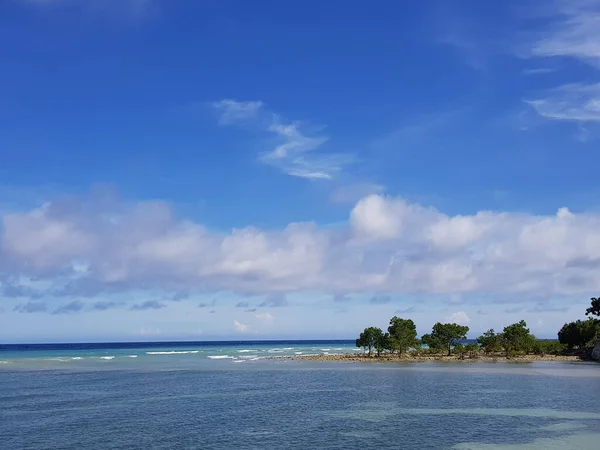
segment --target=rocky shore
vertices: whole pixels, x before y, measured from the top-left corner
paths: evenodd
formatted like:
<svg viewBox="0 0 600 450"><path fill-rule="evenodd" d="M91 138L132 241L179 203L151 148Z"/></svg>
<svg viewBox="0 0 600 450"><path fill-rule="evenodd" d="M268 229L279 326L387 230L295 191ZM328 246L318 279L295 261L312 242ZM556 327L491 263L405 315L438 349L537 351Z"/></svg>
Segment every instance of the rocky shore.
<svg viewBox="0 0 600 450"><path fill-rule="evenodd" d="M466 356L462 358L457 355L412 355L408 354L400 355L391 355L387 354L377 357L360 354L330 354L308 355L300 355L285 357L285 359L298 360L333 361L364 362L395 362L402 363L425 362L452 362L471 363L479 361L529 362L542 361L570 361L572 362L581 361L580 356L566 355L524 355L507 358L505 355L497 354L490 355L480 354L473 357Z"/></svg>

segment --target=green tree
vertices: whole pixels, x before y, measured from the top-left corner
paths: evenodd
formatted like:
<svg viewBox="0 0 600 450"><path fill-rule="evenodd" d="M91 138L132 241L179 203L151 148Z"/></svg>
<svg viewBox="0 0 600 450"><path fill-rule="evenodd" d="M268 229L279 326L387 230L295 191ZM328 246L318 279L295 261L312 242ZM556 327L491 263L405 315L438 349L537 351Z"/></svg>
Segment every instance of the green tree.
<svg viewBox="0 0 600 450"><path fill-rule="evenodd" d="M465 345L465 349L469 354L469 358L472 359L479 353L480 349L479 345L476 343L472 342Z"/></svg>
<svg viewBox="0 0 600 450"><path fill-rule="evenodd" d="M566 345L571 350L576 349L582 349L593 346L596 340L600 338L600 320L590 318L586 321L578 320L574 322L565 323L558 333L558 338L560 343Z"/></svg>
<svg viewBox="0 0 600 450"><path fill-rule="evenodd" d="M532 349L533 353L540 355L552 354L556 355L562 353L564 346L560 342L553 340L536 339L533 344Z"/></svg>
<svg viewBox="0 0 600 450"><path fill-rule="evenodd" d="M507 357L517 352L525 351L526 352L532 348L535 341L535 337L530 332L525 321L521 320L520 322L508 326L504 328L503 332L500 336L500 341L506 353Z"/></svg>
<svg viewBox="0 0 600 450"><path fill-rule="evenodd" d="M590 307L586 309L586 316L591 314L600 317L600 297L596 298L591 298L591 305Z"/></svg>
<svg viewBox="0 0 600 450"><path fill-rule="evenodd" d="M423 335L422 338L422 342L430 347L430 348L438 350L447 350L449 356L451 354L452 344L457 341L466 339L466 336L469 330L469 326L462 326L454 323L448 324L444 324L437 322L432 329L432 333Z"/></svg>
<svg viewBox="0 0 600 450"><path fill-rule="evenodd" d="M377 350L378 356L383 347L384 335L381 329L376 327L368 327L361 333L359 337L356 341L356 347L362 347L366 351L368 351L368 355L371 356L373 349Z"/></svg>
<svg viewBox="0 0 600 450"><path fill-rule="evenodd" d="M454 345L452 351L460 357L458 358L462 360L464 359L464 355L467 353L466 346L461 343L458 343Z"/></svg>
<svg viewBox="0 0 600 450"><path fill-rule="evenodd" d="M502 347L500 340L500 335L495 333L494 329L489 329L491 330L486 331L483 335L477 338L477 342L483 349L486 354L489 354L500 350Z"/></svg>
<svg viewBox="0 0 600 450"><path fill-rule="evenodd" d="M404 353L411 348L417 348L417 335L416 326L412 320L408 319L403 319L395 316L390 320L390 324L388 328L390 349L392 352L396 350L400 353Z"/></svg>

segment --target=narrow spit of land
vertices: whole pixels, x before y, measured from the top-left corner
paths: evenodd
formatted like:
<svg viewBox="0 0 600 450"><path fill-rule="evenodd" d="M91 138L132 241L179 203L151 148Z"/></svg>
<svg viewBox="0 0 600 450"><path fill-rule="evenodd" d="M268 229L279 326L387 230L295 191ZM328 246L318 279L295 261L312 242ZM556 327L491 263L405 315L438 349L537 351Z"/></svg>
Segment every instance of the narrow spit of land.
<svg viewBox="0 0 600 450"><path fill-rule="evenodd" d="M472 357L467 356L462 358L458 355L412 355L408 354L396 355L392 355L386 354L378 356L363 354L320 354L316 355L299 355L284 357L284 359L299 360L334 361L365 362L395 362L402 363L425 362L452 362L471 363L481 361L508 362L525 362L548 361L576 362L583 361L579 356L569 355L526 355L512 356L508 358L504 355L497 354L493 355L479 355Z"/></svg>

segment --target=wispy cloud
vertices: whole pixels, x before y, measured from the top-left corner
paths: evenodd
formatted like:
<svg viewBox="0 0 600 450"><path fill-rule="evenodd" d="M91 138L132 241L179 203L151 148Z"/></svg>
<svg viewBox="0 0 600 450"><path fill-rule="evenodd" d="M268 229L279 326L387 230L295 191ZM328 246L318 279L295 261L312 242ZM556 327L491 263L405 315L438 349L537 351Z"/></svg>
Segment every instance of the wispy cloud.
<svg viewBox="0 0 600 450"><path fill-rule="evenodd" d="M330 138L318 133L311 133L305 129L301 122L287 122L277 114L266 110L262 101L240 101L229 99L224 99L211 104L219 116L218 120L220 125L252 124L259 130L273 135L281 142L271 150L263 152L259 155L259 160L265 164L275 167L289 175L314 180L320 179L331 180L342 172L345 167L353 162L353 156L346 153L325 153L320 149Z"/></svg>
<svg viewBox="0 0 600 450"><path fill-rule="evenodd" d="M283 294L273 294L266 299L262 302L261 302L259 306L262 307L281 307L288 306L287 297Z"/></svg>
<svg viewBox="0 0 600 450"><path fill-rule="evenodd" d="M241 333L247 332L248 330L248 326L236 320L234 320L233 323L235 330Z"/></svg>
<svg viewBox="0 0 600 450"><path fill-rule="evenodd" d="M213 102L212 106L219 114L219 124L223 125L227 125L241 121L245 121L257 118L261 109L263 108L263 102L259 101L239 101L231 99L224 99L217 102Z"/></svg>
<svg viewBox="0 0 600 450"><path fill-rule="evenodd" d="M545 12L550 21L543 32L535 39L530 51L524 56L541 58L558 57L576 59L600 70L600 0L560 0L550 4L552 9ZM584 80L578 80L540 93L536 98L526 101L540 116L550 120L567 121L582 123L589 122L600 122L600 82L592 82L589 77ZM589 137L589 130L581 128L575 138L584 142ZM540 73L540 68L535 71L529 73ZM600 80L600 73L597 74Z"/></svg>
<svg viewBox="0 0 600 450"><path fill-rule="evenodd" d="M380 296L375 296L370 299L368 303L375 304L387 304L391 302L392 298L388 295L378 295Z"/></svg>
<svg viewBox="0 0 600 450"><path fill-rule="evenodd" d="M528 104L532 106L539 115L549 119L579 122L600 122L600 83L592 84L575 83L568 84L552 90L546 91L545 97L534 100L527 101Z"/></svg>
<svg viewBox="0 0 600 450"><path fill-rule="evenodd" d="M531 50L531 55L539 57L569 57L579 59L600 68L600 18L600 2L596 0L560 0L549 4L559 6L555 11L554 19L548 29L534 45Z"/></svg>
<svg viewBox="0 0 600 450"><path fill-rule="evenodd" d="M80 312L84 308L85 304L80 301L76 300L65 305L61 306L52 312L52 314L68 314L76 312Z"/></svg>
<svg viewBox="0 0 600 450"><path fill-rule="evenodd" d="M92 309L98 311L105 311L107 310L116 308L122 305L122 304L117 302L111 301L97 301L99 302L95 302L92 306Z"/></svg>
<svg viewBox="0 0 600 450"><path fill-rule="evenodd" d="M532 69L526 69L522 71L523 76L524 75L541 75L555 72L556 70L557 69L549 68L534 68Z"/></svg>
<svg viewBox="0 0 600 450"><path fill-rule="evenodd" d="M140 304L136 304L131 307L130 309L136 311L159 309L166 307L165 306L165 305L155 300L149 300Z"/></svg>
<svg viewBox="0 0 600 450"><path fill-rule="evenodd" d="M209 307L214 308L216 305L216 301L214 298L210 303L203 302L199 304L198 305L199 308L207 308Z"/></svg>
<svg viewBox="0 0 600 450"><path fill-rule="evenodd" d="M21 305L17 305L12 311L23 313L29 313L46 312L47 308L46 304L41 302L28 302Z"/></svg>
<svg viewBox="0 0 600 450"><path fill-rule="evenodd" d="M400 309L396 310L394 314L411 314L417 312L418 312L418 308L414 305L404 309Z"/></svg>

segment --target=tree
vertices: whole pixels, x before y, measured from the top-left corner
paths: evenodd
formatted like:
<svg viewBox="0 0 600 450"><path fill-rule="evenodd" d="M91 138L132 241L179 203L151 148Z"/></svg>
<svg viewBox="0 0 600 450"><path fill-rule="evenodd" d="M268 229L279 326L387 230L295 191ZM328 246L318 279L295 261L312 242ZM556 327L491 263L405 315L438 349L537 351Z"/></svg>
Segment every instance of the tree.
<svg viewBox="0 0 600 450"><path fill-rule="evenodd" d="M465 349L469 354L469 358L471 359L473 358L479 353L480 349L479 345L477 343L471 342L472 343L468 343L465 347Z"/></svg>
<svg viewBox="0 0 600 450"><path fill-rule="evenodd" d="M417 335L416 326L412 320L408 319L403 319L395 316L390 320L390 324L388 328L390 351L398 350L401 353L405 353L408 349L417 347Z"/></svg>
<svg viewBox="0 0 600 450"><path fill-rule="evenodd" d="M580 349L591 347L600 336L600 320L590 318L585 321L578 320L574 322L565 323L558 333L558 338L560 343L568 346L571 351L575 348Z"/></svg>
<svg viewBox="0 0 600 450"><path fill-rule="evenodd" d="M427 344L430 348L438 350L447 350L449 356L451 354L452 344L457 341L466 339L466 335L469 330L469 326L462 326L454 323L448 324L443 324L438 322L433 326L431 334L426 334L422 336L423 343Z"/></svg>
<svg viewBox="0 0 600 450"><path fill-rule="evenodd" d="M498 351L502 348L500 341L500 335L495 333L494 329L489 329L491 330L486 331L483 335L477 338L477 342L483 349L486 354L492 353Z"/></svg>
<svg viewBox="0 0 600 450"><path fill-rule="evenodd" d="M543 356L546 354L560 354L564 349L563 344L554 340L546 340L538 339L533 343L532 350L534 354L538 354Z"/></svg>
<svg viewBox="0 0 600 450"><path fill-rule="evenodd" d="M500 341L508 357L512 354L522 351L527 351L532 348L535 338L530 332L524 319L519 322L508 326L504 328L503 332L500 336Z"/></svg>
<svg viewBox="0 0 600 450"><path fill-rule="evenodd" d="M600 317L600 297L596 298L591 298L591 305L590 307L586 309L586 316L591 314Z"/></svg>
<svg viewBox="0 0 600 450"><path fill-rule="evenodd" d="M465 345L462 344L462 343L458 343L454 345L453 349L452 349L454 353L459 355L459 359L463 360L464 358L464 356L467 352Z"/></svg>
<svg viewBox="0 0 600 450"><path fill-rule="evenodd" d="M368 350L368 355L371 356L373 349L377 349L378 355L383 347L384 336L382 330L376 327L368 327L361 333L359 337L356 341L356 347L363 347L364 350Z"/></svg>

